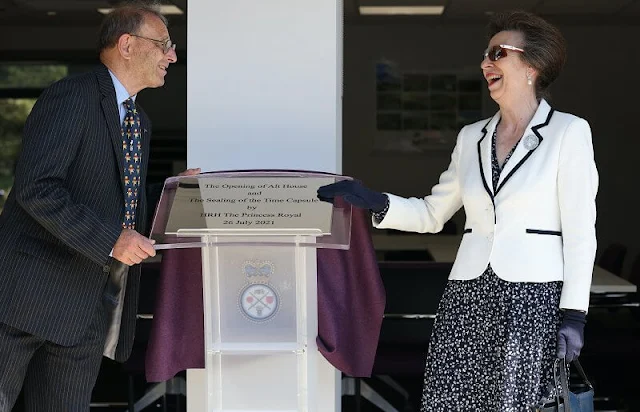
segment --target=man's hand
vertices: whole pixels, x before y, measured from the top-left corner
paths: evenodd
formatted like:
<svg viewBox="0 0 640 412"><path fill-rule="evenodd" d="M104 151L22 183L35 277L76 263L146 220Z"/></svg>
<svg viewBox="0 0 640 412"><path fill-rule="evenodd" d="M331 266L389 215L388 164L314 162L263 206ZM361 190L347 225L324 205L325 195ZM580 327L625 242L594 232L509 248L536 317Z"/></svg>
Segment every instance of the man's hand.
<svg viewBox="0 0 640 412"><path fill-rule="evenodd" d="M156 254L154 247L155 241L147 238L135 231L130 229L123 229L113 248L112 257L129 266L141 263L143 260Z"/></svg>
<svg viewBox="0 0 640 412"><path fill-rule="evenodd" d="M190 168L178 174L178 176L191 176L196 175L201 173L201 168Z"/></svg>

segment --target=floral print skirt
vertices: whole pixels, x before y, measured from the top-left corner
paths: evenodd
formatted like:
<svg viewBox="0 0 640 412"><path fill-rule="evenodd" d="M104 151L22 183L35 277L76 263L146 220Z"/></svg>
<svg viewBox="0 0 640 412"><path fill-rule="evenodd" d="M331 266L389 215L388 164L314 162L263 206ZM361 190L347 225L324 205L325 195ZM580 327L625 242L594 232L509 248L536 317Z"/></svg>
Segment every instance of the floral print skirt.
<svg viewBox="0 0 640 412"><path fill-rule="evenodd" d="M549 395L553 380L552 368L556 353L557 332L561 318L559 304L562 282L535 283L523 282L509 282L499 278L489 266L481 276L472 280L462 281L450 280L446 287L438 309L427 357L422 405L422 412L529 412L530 407Z"/></svg>

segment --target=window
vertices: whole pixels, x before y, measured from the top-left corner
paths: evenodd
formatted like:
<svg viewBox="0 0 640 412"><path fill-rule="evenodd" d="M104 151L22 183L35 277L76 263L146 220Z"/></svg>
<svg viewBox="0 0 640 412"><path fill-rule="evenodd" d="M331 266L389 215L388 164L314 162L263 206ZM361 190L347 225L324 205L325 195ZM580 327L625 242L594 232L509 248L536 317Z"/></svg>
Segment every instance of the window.
<svg viewBox="0 0 640 412"><path fill-rule="evenodd" d="M2 207L12 185L14 168L22 137L21 135L24 123L35 102L35 99L24 99L0 98L0 208Z"/></svg>
<svg viewBox="0 0 640 412"><path fill-rule="evenodd" d="M13 177L18 153L20 149L24 124L38 96L46 86L67 75L69 68L65 65L54 64L20 63L5 63L0 65L0 209L1 211L13 183Z"/></svg>
<svg viewBox="0 0 640 412"><path fill-rule="evenodd" d="M32 89L41 90L58 80L64 77L68 74L68 65L52 64L22 63L9 63L0 65L0 89Z"/></svg>

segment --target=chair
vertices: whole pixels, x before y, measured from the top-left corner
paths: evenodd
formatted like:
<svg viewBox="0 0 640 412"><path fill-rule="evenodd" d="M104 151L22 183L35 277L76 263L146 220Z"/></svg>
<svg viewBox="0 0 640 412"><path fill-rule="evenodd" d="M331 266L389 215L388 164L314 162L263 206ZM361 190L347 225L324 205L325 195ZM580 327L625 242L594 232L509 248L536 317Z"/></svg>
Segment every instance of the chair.
<svg viewBox="0 0 640 412"><path fill-rule="evenodd" d="M639 253L633 262L629 273L628 280L639 288L640 288L640 253Z"/></svg>
<svg viewBox="0 0 640 412"><path fill-rule="evenodd" d="M179 375L164 382L157 383L146 389L144 395L137 399L136 377L144 376L145 368L145 359L147 343L149 339L155 304L155 296L160 273L160 262L142 263L141 274L140 293L135 338L131 357L122 365L128 375L128 412L138 412L162 398L163 411L167 412L167 395L179 395L186 396L186 379ZM174 410L179 411L181 403L179 399Z"/></svg>
<svg viewBox="0 0 640 412"><path fill-rule="evenodd" d="M367 381L351 378L343 379L343 393L356 396L356 411L360 410L360 397L363 397L385 412L393 412L398 410L379 393L383 389L393 397L402 399L404 411L412 410L420 399L412 399L409 391L396 381L400 378L414 378L419 380L423 377L428 345L438 305L452 267L452 263L420 262L378 262L387 297L387 301L376 355L373 368L373 379ZM377 391L369 383L373 384L372 380L376 380L385 386Z"/></svg>
<svg viewBox="0 0 640 412"><path fill-rule="evenodd" d="M612 243L605 248L597 263L599 266L610 272L619 276L621 276L623 267L624 260L627 253L627 247L619 243Z"/></svg>
<svg viewBox="0 0 640 412"><path fill-rule="evenodd" d="M640 252L632 263L628 278L628 281L635 285L638 289L635 294L635 306L630 307L631 312L634 317L636 321L640 320L640 305L638 304L640 300Z"/></svg>

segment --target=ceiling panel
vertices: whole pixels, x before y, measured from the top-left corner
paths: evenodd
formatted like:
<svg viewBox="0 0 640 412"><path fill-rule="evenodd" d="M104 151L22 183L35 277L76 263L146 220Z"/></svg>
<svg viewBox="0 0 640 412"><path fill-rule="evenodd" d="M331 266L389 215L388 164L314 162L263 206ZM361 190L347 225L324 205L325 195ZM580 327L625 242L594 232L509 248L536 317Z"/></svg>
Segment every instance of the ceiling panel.
<svg viewBox="0 0 640 412"><path fill-rule="evenodd" d="M441 6L446 4L448 2L445 0L358 0L357 2L359 6Z"/></svg>
<svg viewBox="0 0 640 412"><path fill-rule="evenodd" d="M640 0L636 0L623 9L621 12L628 16L640 16Z"/></svg>
<svg viewBox="0 0 640 412"><path fill-rule="evenodd" d="M98 8L110 7L110 2L107 0L13 0L19 5L36 10L59 11L78 11L89 10L94 11Z"/></svg>
<svg viewBox="0 0 640 412"><path fill-rule="evenodd" d="M484 16L488 12L493 12L503 10L510 10L514 9L531 10L535 5L539 3L539 0L485 0L481 1L477 0L450 0L445 10L445 16L452 17L476 16L480 15Z"/></svg>
<svg viewBox="0 0 640 412"><path fill-rule="evenodd" d="M97 8L111 8L121 0L0 0L0 24L5 24L15 26L29 25L40 26L62 25L69 26L98 26L104 16L98 12ZM165 15L171 24L181 24L186 22L186 14L181 15ZM184 11L188 0L162 0L161 4L175 4Z"/></svg>
<svg viewBox="0 0 640 412"><path fill-rule="evenodd" d="M343 0L345 16L350 21L407 21L393 16L376 17L372 16L361 17L358 12L358 6L383 5L393 6L430 5L446 5L444 16L422 16L413 18L428 21L453 21L457 20L486 21L488 13L500 11L518 9L529 10L544 16L556 16L564 21L599 24L606 20L611 24L629 24L640 25L640 0ZM87 26L97 24L102 17L95 9L102 7L109 7L120 0L0 0L0 24L21 25L45 25L58 24ZM185 11L188 0L159 0L163 3L173 3ZM172 23L186 23L186 14L179 16L167 16Z"/></svg>
<svg viewBox="0 0 640 412"><path fill-rule="evenodd" d="M610 15L615 13L635 2L632 0L582 0L578 1L574 0L545 0L534 10L538 13L548 15L574 15L593 14L593 13Z"/></svg>

